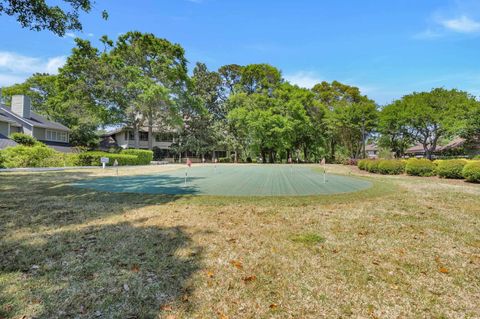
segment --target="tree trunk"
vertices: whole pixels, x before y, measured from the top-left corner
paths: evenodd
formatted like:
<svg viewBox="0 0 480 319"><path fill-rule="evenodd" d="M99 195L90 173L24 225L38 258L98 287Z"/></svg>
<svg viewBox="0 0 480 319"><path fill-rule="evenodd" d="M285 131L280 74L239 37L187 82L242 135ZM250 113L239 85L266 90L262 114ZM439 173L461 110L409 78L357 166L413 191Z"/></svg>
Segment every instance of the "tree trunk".
<svg viewBox="0 0 480 319"><path fill-rule="evenodd" d="M331 151L330 158L333 163L335 160L335 142L333 138L330 141L330 153Z"/></svg>
<svg viewBox="0 0 480 319"><path fill-rule="evenodd" d="M153 115L150 111L148 121L148 149L152 150L153 148Z"/></svg>
<svg viewBox="0 0 480 319"><path fill-rule="evenodd" d="M139 147L139 131L138 124L135 124L134 131L134 147L138 149Z"/></svg>

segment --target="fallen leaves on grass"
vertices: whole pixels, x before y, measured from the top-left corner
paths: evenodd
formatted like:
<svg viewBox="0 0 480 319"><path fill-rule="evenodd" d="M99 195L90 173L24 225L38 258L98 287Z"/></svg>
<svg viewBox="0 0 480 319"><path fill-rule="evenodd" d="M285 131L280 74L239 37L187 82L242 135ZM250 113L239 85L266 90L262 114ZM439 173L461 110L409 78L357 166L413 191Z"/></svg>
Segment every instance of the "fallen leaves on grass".
<svg viewBox="0 0 480 319"><path fill-rule="evenodd" d="M131 269L132 272L138 273L140 270L140 268L138 264L134 264Z"/></svg>
<svg viewBox="0 0 480 319"><path fill-rule="evenodd" d="M171 305L167 304L166 305L162 305L160 308L160 310L165 311L172 311L173 309Z"/></svg>
<svg viewBox="0 0 480 319"><path fill-rule="evenodd" d="M230 262L230 264L238 269L243 269L243 266L242 262L235 260L230 260L229 264Z"/></svg>
<svg viewBox="0 0 480 319"><path fill-rule="evenodd" d="M245 283L251 282L256 280L258 278L254 275L252 275L250 276L244 277L243 280Z"/></svg>
<svg viewBox="0 0 480 319"><path fill-rule="evenodd" d="M277 304L273 303L269 305L269 308L271 309L275 309L279 306Z"/></svg>
<svg viewBox="0 0 480 319"><path fill-rule="evenodd" d="M444 267L440 267L439 270L439 272L445 274L449 273L449 270L448 269Z"/></svg>

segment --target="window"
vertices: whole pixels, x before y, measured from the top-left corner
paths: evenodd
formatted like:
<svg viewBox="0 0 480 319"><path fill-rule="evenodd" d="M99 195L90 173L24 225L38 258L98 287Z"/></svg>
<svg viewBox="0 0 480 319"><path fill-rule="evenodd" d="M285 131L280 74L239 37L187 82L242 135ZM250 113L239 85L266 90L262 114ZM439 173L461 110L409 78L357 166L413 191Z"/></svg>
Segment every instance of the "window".
<svg viewBox="0 0 480 319"><path fill-rule="evenodd" d="M46 133L46 140L50 141L63 142L67 143L68 141L68 134L67 132L57 131L47 130Z"/></svg>
<svg viewBox="0 0 480 319"><path fill-rule="evenodd" d="M148 132L139 132L139 137L140 141L148 141Z"/></svg>
<svg viewBox="0 0 480 319"><path fill-rule="evenodd" d="M134 135L133 131L125 131L125 137L124 135L125 140L134 140Z"/></svg>
<svg viewBox="0 0 480 319"><path fill-rule="evenodd" d="M171 133L157 133L155 136L155 141L158 142L173 142L173 134Z"/></svg>

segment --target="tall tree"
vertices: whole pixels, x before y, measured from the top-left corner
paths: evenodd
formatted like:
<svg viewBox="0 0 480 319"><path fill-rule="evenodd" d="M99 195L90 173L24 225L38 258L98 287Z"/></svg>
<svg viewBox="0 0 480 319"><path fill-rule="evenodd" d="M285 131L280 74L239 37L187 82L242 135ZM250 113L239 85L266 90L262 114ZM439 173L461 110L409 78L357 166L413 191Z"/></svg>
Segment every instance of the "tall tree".
<svg viewBox="0 0 480 319"><path fill-rule="evenodd" d="M437 146L438 142L441 138L447 138L461 133L467 125L471 111L478 107L478 103L475 98L466 92L454 89L450 90L441 88L437 88L427 92L414 93L405 96L397 102L404 108L405 112L401 113L409 131L412 140L422 145L425 151L426 157L431 158Z"/></svg>
<svg viewBox="0 0 480 319"><path fill-rule="evenodd" d="M142 33L134 31L120 36L109 54L115 66L115 73L120 79L115 83L119 83L125 93L119 98L127 103L127 108L131 110L130 115L127 119L134 126L136 146L138 148L138 132L139 126L145 123L149 130L148 144L153 145L153 130L156 125L166 125L170 123L160 122L166 117L159 117L159 112L153 111L152 107L156 104L157 109L174 104L186 90L188 80L186 62L183 48L179 45L157 37L149 33ZM144 102L147 95L149 100L147 109L140 107L139 100ZM154 89L152 86L160 86Z"/></svg>
<svg viewBox="0 0 480 319"><path fill-rule="evenodd" d="M413 140L409 130L408 121L408 116L404 113L406 112L405 105L399 101L396 101L384 107L379 114L379 122L378 129L380 134L379 145L388 149L395 153L395 157L399 158L403 156L406 150L413 142Z"/></svg>
<svg viewBox="0 0 480 319"><path fill-rule="evenodd" d="M14 16L23 28L28 28L32 30L38 31L46 29L60 36L64 36L67 31L82 31L82 26L79 17L82 12L87 13L91 11L94 2L90 0L63 0L62 6L56 5L50 5L44 0L0 0L0 15L5 14L9 16ZM108 13L103 10L102 15L103 19L108 19Z"/></svg>
<svg viewBox="0 0 480 319"><path fill-rule="evenodd" d="M333 81L332 83L324 82L315 85L312 89L316 99L324 106L325 116L325 134L329 151L329 160L335 161L336 148L338 143L343 143L348 150L348 156L358 156L363 150L358 150L358 146L362 147L365 143L365 139L371 122L370 117L373 113L373 102L365 96L363 96L358 88L341 83L337 81ZM360 123L360 128L357 127Z"/></svg>

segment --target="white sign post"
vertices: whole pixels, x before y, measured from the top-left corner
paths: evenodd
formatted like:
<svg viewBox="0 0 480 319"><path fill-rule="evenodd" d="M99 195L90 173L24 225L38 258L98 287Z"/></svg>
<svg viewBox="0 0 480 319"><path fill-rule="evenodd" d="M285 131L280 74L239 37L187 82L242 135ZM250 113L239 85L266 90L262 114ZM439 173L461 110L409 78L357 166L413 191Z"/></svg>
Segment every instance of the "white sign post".
<svg viewBox="0 0 480 319"><path fill-rule="evenodd" d="M323 165L324 180L323 178L324 181L324 185L326 182L326 162L324 157L321 162L321 165Z"/></svg>
<svg viewBox="0 0 480 319"><path fill-rule="evenodd" d="M109 163L109 158L105 157L101 157L100 161L101 161L103 169L105 169L107 163Z"/></svg>
<svg viewBox="0 0 480 319"><path fill-rule="evenodd" d="M119 163L118 162L116 158L113 164L113 165L116 169L116 174L118 177L118 167Z"/></svg>

